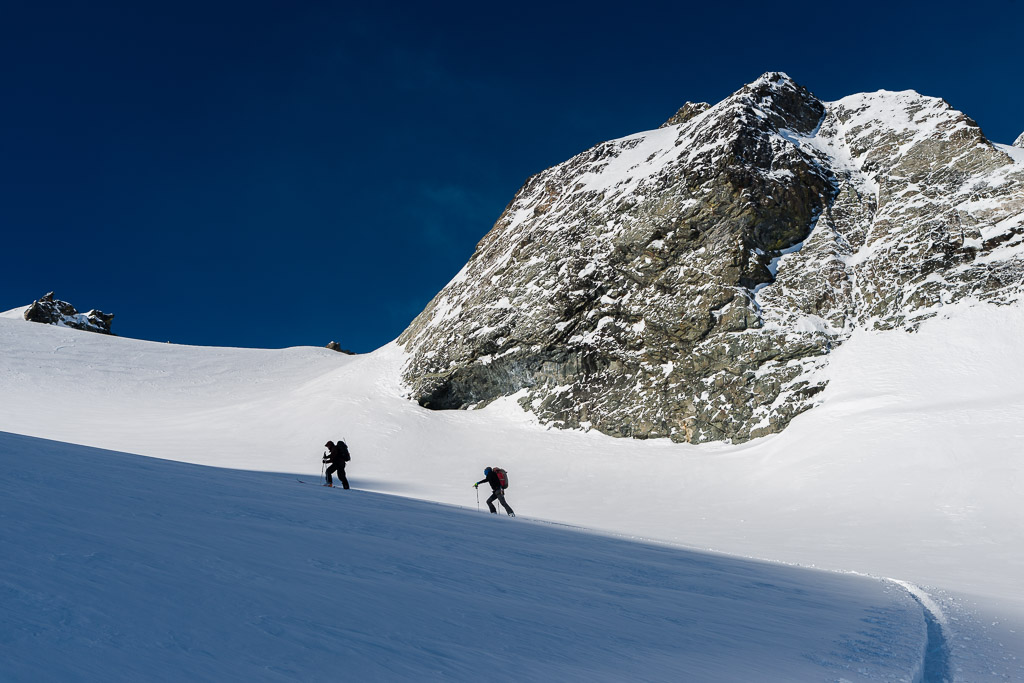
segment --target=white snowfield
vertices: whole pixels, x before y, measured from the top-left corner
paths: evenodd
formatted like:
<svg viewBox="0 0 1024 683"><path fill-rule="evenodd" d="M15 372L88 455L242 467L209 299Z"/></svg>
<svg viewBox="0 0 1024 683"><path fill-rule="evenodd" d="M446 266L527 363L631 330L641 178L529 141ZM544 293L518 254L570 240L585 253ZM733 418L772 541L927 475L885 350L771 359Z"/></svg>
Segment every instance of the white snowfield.
<svg viewBox="0 0 1024 683"><path fill-rule="evenodd" d="M595 433L546 431L509 400L475 412L431 412L403 399L397 379L403 353L394 345L355 358L318 348L260 350L189 347L118 338L0 318L0 484L0 680L226 680L374 680L495 678L501 680L943 681L1024 680L1024 356L1024 307L961 303L909 334L857 332L831 356L822 405L798 417L784 433L737 446L618 440ZM489 464L507 468L516 520L478 513L473 484ZM344 437L352 448L351 492L317 487L324 441ZM200 468L126 455L136 454L236 470Z"/></svg>
<svg viewBox="0 0 1024 683"><path fill-rule="evenodd" d="M927 633L920 608L904 589L870 580L595 535L582 530L524 520L511 521L463 509L361 491L334 491L284 475L224 470L127 455L13 435L0 435L5 521L0 569L4 598L1 678L6 681L73 680L350 681L427 680L698 680L702 681L867 679L908 680L922 658Z"/></svg>

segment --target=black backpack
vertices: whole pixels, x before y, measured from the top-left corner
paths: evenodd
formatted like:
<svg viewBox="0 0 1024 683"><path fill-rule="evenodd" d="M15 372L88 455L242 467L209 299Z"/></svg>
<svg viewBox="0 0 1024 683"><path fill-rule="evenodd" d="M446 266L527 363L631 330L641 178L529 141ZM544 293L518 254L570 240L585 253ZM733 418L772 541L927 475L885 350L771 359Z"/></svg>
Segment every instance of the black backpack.
<svg viewBox="0 0 1024 683"><path fill-rule="evenodd" d="M336 449L342 460L346 462L350 461L351 459L350 453L346 443L339 440L336 445Z"/></svg>

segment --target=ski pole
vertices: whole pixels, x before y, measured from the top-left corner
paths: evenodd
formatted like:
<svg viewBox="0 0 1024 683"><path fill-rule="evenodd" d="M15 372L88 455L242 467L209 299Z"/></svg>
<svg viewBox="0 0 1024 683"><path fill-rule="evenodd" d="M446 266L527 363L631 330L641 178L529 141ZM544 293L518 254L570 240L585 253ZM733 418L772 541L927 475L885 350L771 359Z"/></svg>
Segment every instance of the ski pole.
<svg viewBox="0 0 1024 683"><path fill-rule="evenodd" d="M477 502L478 512L480 511L479 490L478 487L474 487L476 491Z"/></svg>

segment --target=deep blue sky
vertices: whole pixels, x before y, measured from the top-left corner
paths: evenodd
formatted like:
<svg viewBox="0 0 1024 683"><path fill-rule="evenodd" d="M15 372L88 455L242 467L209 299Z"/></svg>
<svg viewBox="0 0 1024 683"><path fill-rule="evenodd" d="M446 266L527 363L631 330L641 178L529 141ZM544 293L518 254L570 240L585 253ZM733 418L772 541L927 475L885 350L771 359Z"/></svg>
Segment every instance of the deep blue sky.
<svg viewBox="0 0 1024 683"><path fill-rule="evenodd" d="M459 269L526 178L599 142L657 126L687 100L716 102L767 70L782 70L826 100L876 89L909 89L944 98L974 118L992 140L1009 144L1024 130L1024 4L1019 0L943 3L554 3L200 2L0 2L0 311L26 304L52 290L78 307L115 312L114 331L122 336L203 345L274 347L338 343L365 352L392 340Z"/></svg>

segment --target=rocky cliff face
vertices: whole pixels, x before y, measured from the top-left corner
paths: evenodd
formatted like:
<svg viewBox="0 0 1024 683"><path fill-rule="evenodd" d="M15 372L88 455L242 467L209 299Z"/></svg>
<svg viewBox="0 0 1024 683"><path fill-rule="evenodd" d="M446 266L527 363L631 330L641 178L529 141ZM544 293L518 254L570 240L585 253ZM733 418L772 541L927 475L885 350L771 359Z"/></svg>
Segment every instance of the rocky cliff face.
<svg viewBox="0 0 1024 683"><path fill-rule="evenodd" d="M794 416L811 407L824 384L817 374L830 352L856 328L911 328L950 302L966 297L1005 303L1020 297L1024 275L1024 157L1015 148L992 145L973 121L944 102L912 92L877 92L825 104L783 74L769 73L714 106L689 103L659 129L604 143L527 180L463 269L398 338L410 354L402 374L412 397L426 407L441 409L481 406L500 396L515 395L522 406L553 426L594 428L616 436L667 437L677 441L744 440L781 430Z"/></svg>
<svg viewBox="0 0 1024 683"><path fill-rule="evenodd" d="M115 314L108 314L95 310L91 310L86 313L79 313L76 308L69 303L54 298L54 293L50 292L27 308L24 314L25 320L106 334L111 334L111 324Z"/></svg>
<svg viewBox="0 0 1024 683"><path fill-rule="evenodd" d="M1024 148L1024 133L1022 133L1016 140L1013 145L1020 148Z"/></svg>

